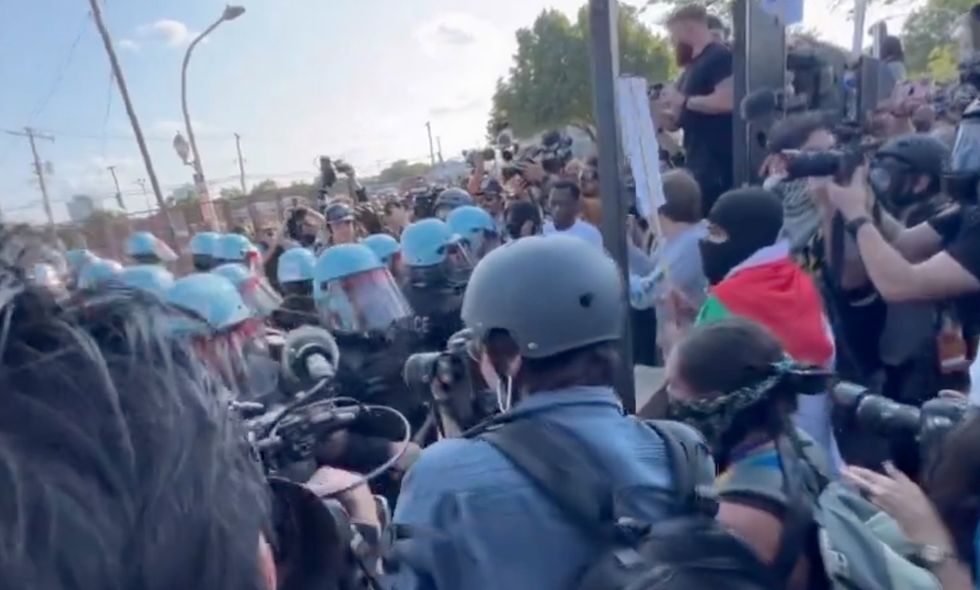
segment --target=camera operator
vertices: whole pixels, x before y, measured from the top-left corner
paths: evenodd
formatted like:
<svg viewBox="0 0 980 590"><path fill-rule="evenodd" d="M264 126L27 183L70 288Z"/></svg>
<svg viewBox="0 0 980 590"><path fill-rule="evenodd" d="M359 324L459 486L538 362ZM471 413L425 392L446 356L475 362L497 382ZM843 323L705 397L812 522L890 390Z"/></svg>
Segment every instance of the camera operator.
<svg viewBox="0 0 980 590"><path fill-rule="evenodd" d="M733 125L732 118L733 100L732 55L730 49L716 41L708 27L707 14L704 8L698 5L686 5L676 10L666 22L675 47L676 61L685 70L675 86L665 87L660 96L661 123L668 129L682 128L687 168L691 170L701 186L704 198L704 211L708 212L718 197L733 185Z"/></svg>
<svg viewBox="0 0 980 590"><path fill-rule="evenodd" d="M616 341L621 337L625 312L621 282L615 263L603 252L574 237L529 237L489 253L475 270L465 296L462 315L476 342L487 382L497 391L503 422L536 425L545 430L555 422L581 442L611 483L618 513L654 524L671 514L670 476L662 438L644 425L625 416L612 385L617 364ZM430 588L565 590L575 586L583 568L591 562L602 542L587 532L489 442L479 438L445 439L426 449L405 478L394 522L434 533L410 538L398 547L409 570L398 572L401 577L425 580ZM535 293L530 299L513 295ZM415 588L410 580L397 580Z"/></svg>
<svg viewBox="0 0 980 590"><path fill-rule="evenodd" d="M917 546L919 560L933 572L944 590L974 590L980 577L977 564L980 559L980 470L980 416L975 415L966 419L941 442L940 452L921 488L891 464L885 463L883 474L859 467L849 467L844 472L845 478L863 490L875 504L891 515L911 542Z"/></svg>
<svg viewBox="0 0 980 590"><path fill-rule="evenodd" d="M75 298L67 308L59 308L45 293L23 288L5 263L5 336L0 369L5 411L0 430L5 446L0 461L7 501L0 508L5 548L0 554L0 585L6 587L58 589L119 588L210 590L275 590L276 568L269 546L271 526L267 487L258 466L249 457L238 422L212 390L196 353L168 335L174 312L157 299L134 292L100 292Z"/></svg>
<svg viewBox="0 0 980 590"><path fill-rule="evenodd" d="M891 303L913 301L956 301L956 315L946 315L937 343L940 362L945 372L961 371L975 354L980 286L980 227L976 221L979 212L976 205L975 182L980 176L980 165L975 164L980 144L974 143L968 135L976 126L964 121L952 160L952 173L946 178L960 206L934 215L926 222L907 228L883 214L879 228L873 223L867 206L872 188L868 183L866 170L861 168L845 186L828 182L826 189L829 200L842 214L848 231L856 240L861 260L871 282L884 301Z"/></svg>

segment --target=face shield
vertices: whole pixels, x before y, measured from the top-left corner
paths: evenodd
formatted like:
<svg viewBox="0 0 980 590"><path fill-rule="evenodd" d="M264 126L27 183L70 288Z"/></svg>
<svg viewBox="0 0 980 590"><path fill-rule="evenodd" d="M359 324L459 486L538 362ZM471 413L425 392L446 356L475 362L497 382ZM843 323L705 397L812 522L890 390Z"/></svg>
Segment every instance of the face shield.
<svg viewBox="0 0 980 590"><path fill-rule="evenodd" d="M411 309L388 270L381 268L330 281L323 285L317 303L317 310L324 328L338 333L355 334L374 332L385 332L398 322L411 316Z"/></svg>
<svg viewBox="0 0 980 590"><path fill-rule="evenodd" d="M254 275L236 285L245 304L259 317L267 318L282 305L282 297L263 276Z"/></svg>
<svg viewBox="0 0 980 590"><path fill-rule="evenodd" d="M501 245L502 241L498 233L484 230L481 230L475 234L463 239L468 254L473 262L479 261L491 251Z"/></svg>
<svg viewBox="0 0 980 590"><path fill-rule="evenodd" d="M446 256L442 264L447 280L452 284L464 284L467 282L475 264L473 259L464 241L457 239L444 246Z"/></svg>

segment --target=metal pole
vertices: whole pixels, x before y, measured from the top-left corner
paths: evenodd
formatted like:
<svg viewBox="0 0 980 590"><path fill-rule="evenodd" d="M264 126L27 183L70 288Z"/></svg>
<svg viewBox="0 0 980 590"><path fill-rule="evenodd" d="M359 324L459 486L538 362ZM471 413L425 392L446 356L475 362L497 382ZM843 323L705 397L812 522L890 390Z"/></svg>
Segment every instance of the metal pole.
<svg viewBox="0 0 980 590"><path fill-rule="evenodd" d="M178 247L176 230L170 213L166 206L160 185L154 170L151 158L134 108L108 31L103 20L98 0L89 0L95 22L101 36L131 124L136 138L153 191L159 207L166 217L171 240L171 244L174 248Z"/></svg>
<svg viewBox="0 0 980 590"><path fill-rule="evenodd" d="M151 202L149 198L149 194L146 185L146 180L141 178L135 181L135 184L137 184L141 187L142 193L146 199L146 205L148 213L152 213L153 208Z"/></svg>
<svg viewBox="0 0 980 590"><path fill-rule="evenodd" d="M48 222L49 230L54 236L55 230L55 223L44 176L44 170L36 145L36 139L40 139L53 142L54 138L48 135L38 133L30 127L26 127L21 135L28 138L32 153L34 171L37 177L42 195L42 202Z"/></svg>
<svg viewBox="0 0 980 590"><path fill-rule="evenodd" d="M434 167L436 163L432 132L430 122L426 122L426 126L428 135L428 140L430 151L430 155L431 165Z"/></svg>
<svg viewBox="0 0 980 590"><path fill-rule="evenodd" d="M108 166L107 169L110 173L114 182L115 189L116 191L115 196L118 204L122 209L126 209L125 205L123 201L121 190L118 179L116 173L116 166Z"/></svg>
<svg viewBox="0 0 980 590"><path fill-rule="evenodd" d="M863 47L864 31L867 6L867 0L855 0L854 15L854 25L852 41L852 57L856 59L861 55Z"/></svg>
<svg viewBox="0 0 980 590"><path fill-rule="evenodd" d="M235 132L236 146L240 175L240 179L242 194L246 202L249 215L253 228L253 233L257 234L259 230L260 218L257 208L252 197L248 195L241 144L241 135Z"/></svg>
<svg viewBox="0 0 980 590"><path fill-rule="evenodd" d="M444 160L443 159L443 155L441 141L441 137L437 137L436 139L437 145L437 150L438 160L440 164L442 164Z"/></svg>
<svg viewBox="0 0 980 590"><path fill-rule="evenodd" d="M221 17L194 39L187 49L183 61L181 73L181 100L185 126L193 157L194 183L200 202L201 212L205 222L212 231L219 231L217 217L209 193L203 170L200 154L196 141L189 112L187 96L187 75L190 58L196 45L226 20L223 14Z"/></svg>
<svg viewBox="0 0 980 590"><path fill-rule="evenodd" d="M599 173L602 204L602 232L604 244L619 267L624 285L628 284L629 274L625 225L628 209L621 186L619 126L615 86L619 71L618 14L618 0L590 0L589 5L592 66L592 79L593 101L598 140ZM628 312L623 317L624 331L620 344L621 364L617 376L616 388L627 411L636 412L636 401L633 368L632 339ZM624 302L628 308L624 290Z"/></svg>

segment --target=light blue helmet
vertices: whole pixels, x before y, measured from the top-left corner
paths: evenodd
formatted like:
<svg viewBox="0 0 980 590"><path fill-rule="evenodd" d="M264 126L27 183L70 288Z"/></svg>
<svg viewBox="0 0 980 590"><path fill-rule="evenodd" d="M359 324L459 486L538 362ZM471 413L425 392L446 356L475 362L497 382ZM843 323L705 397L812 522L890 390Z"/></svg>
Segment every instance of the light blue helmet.
<svg viewBox="0 0 980 590"><path fill-rule="evenodd" d="M65 259L68 271L70 275L77 277L78 273L88 264L98 259L98 256L86 249L72 249L65 252Z"/></svg>
<svg viewBox="0 0 980 590"><path fill-rule="evenodd" d="M257 247L245 236L235 233L226 234L220 238L215 255L216 261L220 263L229 262L234 262L247 263L251 253L258 253Z"/></svg>
<svg viewBox="0 0 980 590"><path fill-rule="evenodd" d="M116 277L119 283L125 286L157 295L162 297L174 284L174 276L163 267L150 264L125 267Z"/></svg>
<svg viewBox="0 0 980 590"><path fill-rule="evenodd" d="M314 292L315 296L319 295L320 290L325 283L352 276L369 271L386 268L371 248L361 244L340 244L326 249L317 260L314 270Z"/></svg>
<svg viewBox="0 0 980 590"><path fill-rule="evenodd" d="M243 264L239 263L226 263L215 268L211 272L225 278L234 285L242 299L255 316L264 318L268 317L282 305L282 298L268 282L264 276L257 275Z"/></svg>
<svg viewBox="0 0 980 590"><path fill-rule="evenodd" d="M401 245L397 239L388 234L382 233L369 235L360 242L372 250L384 264L389 265L394 257L401 251Z"/></svg>
<svg viewBox="0 0 980 590"><path fill-rule="evenodd" d="M190 241L189 246L193 260L193 264L196 270L202 272L210 270L214 267L215 263L216 253L221 235L215 232L206 231L195 234Z"/></svg>
<svg viewBox="0 0 980 590"><path fill-rule="evenodd" d="M127 238L124 249L127 256L134 260L143 264L156 264L175 261L177 257L176 253L164 242L149 232L134 232Z"/></svg>
<svg viewBox="0 0 980 590"><path fill-rule="evenodd" d="M342 334L360 334L385 332L396 324L411 317L411 309L387 267L370 248L362 244L343 244L327 248L318 259L314 272L314 297L322 325L332 332Z"/></svg>
<svg viewBox="0 0 980 590"><path fill-rule="evenodd" d="M79 273L76 283L76 287L81 290L90 289L96 289L116 280L118 275L122 272L123 268L119 263L113 260L101 259L97 259L90 262L83 267Z"/></svg>
<svg viewBox="0 0 980 590"><path fill-rule="evenodd" d="M432 266L442 263L446 257L448 247L457 240L448 224L438 219L429 218L412 223L403 231L401 241L403 259L408 267L425 267Z"/></svg>
<svg viewBox="0 0 980 590"><path fill-rule="evenodd" d="M279 257L277 265L277 281L282 285L293 283L311 281L314 279L314 273L317 262L316 257L309 249L297 246L290 249L285 252Z"/></svg>
<svg viewBox="0 0 980 590"><path fill-rule="evenodd" d="M495 222L491 215L483 209L475 206L464 206L454 209L448 216L447 223L452 231L464 241L473 257L478 260L494 248L499 245L499 231Z"/></svg>
<svg viewBox="0 0 980 590"><path fill-rule="evenodd" d="M253 317L250 310L233 284L225 277L212 273L195 273L177 280L165 294L165 300L176 307L196 315L205 322L212 331L221 331L233 328ZM201 327L198 322L188 321L175 321L174 331L189 333L200 333Z"/></svg>

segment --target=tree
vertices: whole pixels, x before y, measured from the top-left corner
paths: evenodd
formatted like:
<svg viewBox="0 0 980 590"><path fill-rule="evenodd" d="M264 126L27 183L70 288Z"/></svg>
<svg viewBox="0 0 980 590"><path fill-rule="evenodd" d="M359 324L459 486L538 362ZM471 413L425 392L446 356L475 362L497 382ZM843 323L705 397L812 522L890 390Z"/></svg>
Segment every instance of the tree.
<svg viewBox="0 0 980 590"><path fill-rule="evenodd" d="M234 187L225 187L220 189L220 198L227 200L233 200L238 199L243 197L244 195L240 188Z"/></svg>
<svg viewBox="0 0 980 590"><path fill-rule="evenodd" d="M424 175L432 168L426 163L410 163L406 160L398 160L380 172L377 179L379 183L386 184L395 183L405 179Z"/></svg>
<svg viewBox="0 0 980 590"><path fill-rule="evenodd" d="M165 200L168 205L172 205L185 202L190 202L198 200L198 195L195 187L193 184L187 183L173 190L170 195Z"/></svg>
<svg viewBox="0 0 980 590"><path fill-rule="evenodd" d="M959 77L958 63L952 47L948 45L936 47L930 52L927 70L930 77L935 81L941 83L947 83L955 80Z"/></svg>
<svg viewBox="0 0 980 590"><path fill-rule="evenodd" d="M517 135L526 136L544 130L571 124L586 128L593 123L590 70L591 70L587 7L582 7L574 23L558 10L544 10L530 28L521 28L516 34L518 46L513 65L506 79L498 80L488 127L494 127L501 121L508 121ZM668 79L673 72L673 64L667 42L638 21L639 10L622 4L619 15L620 64L621 72L645 77L652 82Z"/></svg>
<svg viewBox="0 0 980 590"><path fill-rule="evenodd" d="M976 0L928 0L925 4L911 13L905 23L902 35L903 46L908 72L923 73L930 70L930 61L933 50L939 48L946 48L949 57L956 61L958 49L952 37L953 28L957 19L972 7Z"/></svg>
<svg viewBox="0 0 980 590"><path fill-rule="evenodd" d="M255 185L252 189L251 194L256 194L266 192L273 191L278 188L277 183L271 179L267 179Z"/></svg>

